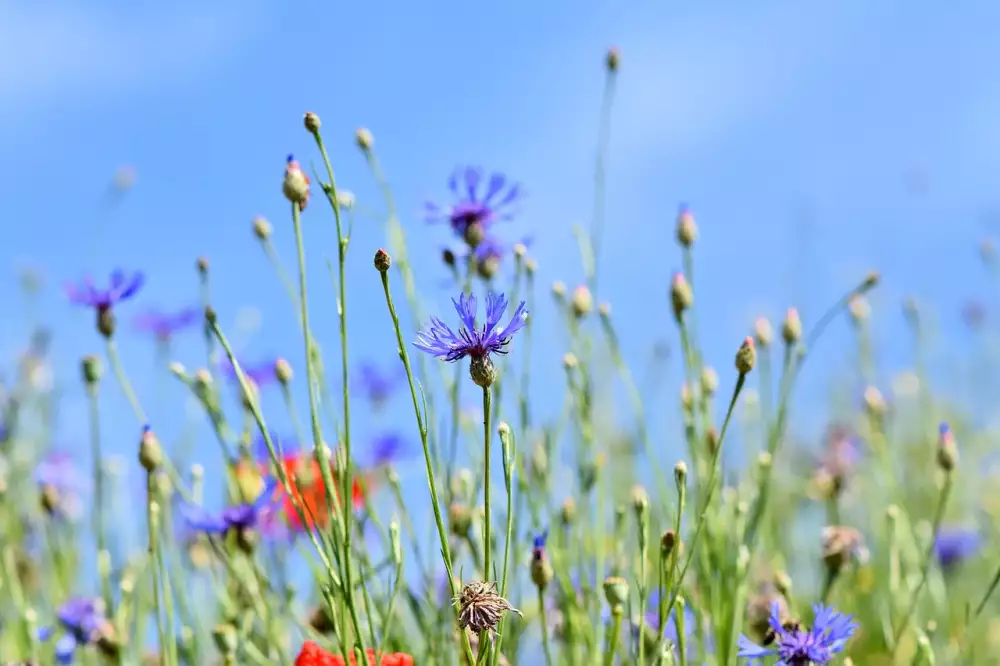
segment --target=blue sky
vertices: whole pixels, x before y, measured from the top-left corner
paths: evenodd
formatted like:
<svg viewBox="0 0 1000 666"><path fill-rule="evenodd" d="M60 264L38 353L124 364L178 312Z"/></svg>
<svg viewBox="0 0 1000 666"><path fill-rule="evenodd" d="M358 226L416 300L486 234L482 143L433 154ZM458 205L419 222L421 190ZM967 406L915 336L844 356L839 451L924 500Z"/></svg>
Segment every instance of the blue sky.
<svg viewBox="0 0 1000 666"><path fill-rule="evenodd" d="M56 334L57 381L67 394L59 438L63 446L83 446L84 407L76 359L101 348L88 313L72 310L54 287L89 272L103 276L114 266L146 270L150 280L139 301L122 308L123 321L148 306L175 308L197 300L196 255L211 257L216 308L230 328L246 307L260 311L260 328L240 337L248 359L283 353L301 369L301 342L293 310L249 231L253 215L266 215L276 227L275 241L290 267L295 256L280 182L285 154L295 151L307 166L315 156L300 119L306 109L320 113L341 186L354 191L360 205L379 206L377 191L352 140L355 127L369 126L399 203L425 294L442 311L449 305L436 252L448 240L442 227L424 227L417 216L424 197L444 197L446 179L455 165L472 162L503 171L524 184L529 197L509 236L533 234L543 294L555 278L573 285L581 276L570 225L589 220L603 55L611 44L622 48L622 62L611 142L604 288L598 298L611 301L629 359L638 365L659 338L677 344L666 304L669 275L681 262L671 239L677 203L690 202L700 226L695 287L707 356L728 383L733 352L757 314L778 318L787 306L798 304L807 323L873 266L884 272L885 284L873 299L886 379L906 363L910 344L891 341L901 335L900 299L912 293L935 310L943 339L962 349L968 336L956 322L966 299L989 296L991 285L977 258L977 246L998 206L994 180L1000 164L1000 85L993 70L1000 53L994 30L1000 10L986 2L964 3L961 11L932 3L825 1L571 3L563 0L542 3L168 3L5 3L0 9L0 162L1 301L17 313L16 270L29 264L43 271L49 283L41 311ZM391 363L394 346L370 257L383 240L380 223L358 220L350 258L352 348L357 356ZM122 332L118 345L153 420L175 436L184 392L153 364L153 343ZM335 305L323 260L336 252L331 217L319 200L306 214L314 325L335 365ZM547 309L538 313L538 392L562 382L557 362L565 348ZM838 323L807 376L812 403L826 396L825 380L851 352L846 326ZM104 410L110 447L131 457L138 429L118 391L109 384ZM135 165L137 184L95 237L95 209L117 167ZM409 428L412 416L402 401L386 421L357 418L359 439L393 425ZM22 346L24 327L16 314L0 321L0 348L8 358ZM193 333L180 340L174 356L193 369L202 361L201 341ZM206 423L194 416L199 445L216 454ZM676 380L651 409L673 413ZM911 186L915 173L928 183L920 192Z"/></svg>

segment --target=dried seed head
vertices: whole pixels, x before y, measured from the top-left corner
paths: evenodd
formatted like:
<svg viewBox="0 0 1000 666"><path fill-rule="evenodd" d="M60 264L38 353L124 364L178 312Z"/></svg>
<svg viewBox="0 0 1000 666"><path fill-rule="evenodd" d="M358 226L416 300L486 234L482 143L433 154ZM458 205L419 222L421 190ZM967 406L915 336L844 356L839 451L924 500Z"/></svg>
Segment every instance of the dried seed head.
<svg viewBox="0 0 1000 666"><path fill-rule="evenodd" d="M510 610L520 616L521 612L510 605L508 601L499 594L495 582L474 581L465 585L460 594L454 598L453 602L459 609L459 626L463 629L469 629L476 633L487 632L488 636L493 640L496 628L505 613Z"/></svg>
<svg viewBox="0 0 1000 666"><path fill-rule="evenodd" d="M864 541L860 532L854 528L843 526L828 526L823 529L822 536L822 552L824 561L829 571L838 572L852 559L860 556L864 549Z"/></svg>

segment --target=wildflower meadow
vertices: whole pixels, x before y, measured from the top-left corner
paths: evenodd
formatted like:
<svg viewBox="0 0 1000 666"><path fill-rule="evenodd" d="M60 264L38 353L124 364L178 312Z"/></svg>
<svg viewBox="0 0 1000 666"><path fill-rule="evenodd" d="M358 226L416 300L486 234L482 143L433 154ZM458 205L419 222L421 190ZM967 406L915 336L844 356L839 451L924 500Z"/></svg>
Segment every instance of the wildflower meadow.
<svg viewBox="0 0 1000 666"><path fill-rule="evenodd" d="M589 215L560 238L530 210L543 184L477 161L422 175L426 199L401 200L376 131L342 124L343 115L318 108L287 118L285 149L252 168L264 175L219 262L201 250L197 234L177 239L189 257L175 280L161 279L155 240L77 275L53 265L22 272L17 302L5 303L5 335L17 334L17 352L0 363L0 664L140 666L522 665L527 666L943 665L1000 664L1000 567L994 438L977 412L937 386L926 358L934 341L925 308L914 299L889 308L879 264L836 274L834 296L746 318L744 328L720 344L706 313L745 308L754 298L754 260L736 249L732 266L714 266L699 257L703 242L727 243L721 224L702 220L698 204L664 196L642 224L655 229L656 248L636 248L634 266L607 259L606 244L624 231L606 187L615 137L617 81L629 71L628 51L611 48L590 69L602 86L594 106L589 190L575 192ZM113 235L144 175L125 168L92 214L81 201L79 215ZM877 316L900 318L902 334L891 345L903 368L891 386L879 360ZM642 307L623 324L604 287L626 268L635 276L627 291ZM257 277L275 284L274 312L240 309L256 302ZM726 298L710 304L699 287L712 273L729 275ZM575 268L566 274L552 273L535 250L549 244ZM64 339L91 350L67 366L53 361ZM293 335L272 338L259 318L278 317ZM826 388L830 400L798 401L803 387ZM210 181L215 166L207 155L191 161ZM992 246L983 245L983 270L995 269ZM226 280L242 302L216 296ZM635 349L655 330L656 349ZM49 327L49 309L71 324ZM845 382L816 371L833 364Z"/></svg>

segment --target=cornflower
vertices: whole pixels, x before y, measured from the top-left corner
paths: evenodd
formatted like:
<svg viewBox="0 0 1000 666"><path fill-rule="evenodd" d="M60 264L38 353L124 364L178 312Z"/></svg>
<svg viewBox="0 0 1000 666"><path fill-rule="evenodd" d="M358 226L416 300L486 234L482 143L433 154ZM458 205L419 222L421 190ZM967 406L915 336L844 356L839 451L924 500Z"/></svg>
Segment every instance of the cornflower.
<svg viewBox="0 0 1000 666"><path fill-rule="evenodd" d="M66 294L71 303L94 308L97 315L97 327L100 333L109 339L113 334L115 329L115 320L112 310L114 306L132 297L141 287L145 280L143 272L136 272L128 275L120 269L116 269L111 273L108 289L101 289L95 286L93 280L88 276L77 284L70 283L65 285Z"/></svg>
<svg viewBox="0 0 1000 666"><path fill-rule="evenodd" d="M224 534L230 532L245 533L257 527L273 508L275 503L277 483L275 479L269 477L260 493L252 503L243 502L226 508L217 514L210 513L202 507L185 503L181 505L181 512L190 527L205 534Z"/></svg>
<svg viewBox="0 0 1000 666"><path fill-rule="evenodd" d="M968 528L967 527L943 527L939 530L934 542L934 553L942 569L949 570L974 555L982 545L982 538L978 531Z"/></svg>
<svg viewBox="0 0 1000 666"><path fill-rule="evenodd" d="M839 613L831 607L818 604L814 606L815 617L812 629L807 631L795 622L782 622L780 603L773 602L769 619L770 632L765 642L773 643L775 647L765 647L758 645L742 634L738 641L738 657L758 660L768 656L777 655L781 666L824 666L830 663L835 655L843 650L846 643L858 627L852 616Z"/></svg>
<svg viewBox="0 0 1000 666"><path fill-rule="evenodd" d="M382 407L395 389L405 377L405 370L401 365L396 367L396 371L384 371L371 362L365 362L358 366L354 380L355 390L361 391L374 407Z"/></svg>
<svg viewBox="0 0 1000 666"><path fill-rule="evenodd" d="M202 315L198 308L190 307L174 312L166 312L155 310L150 310L136 317L133 322L133 326L137 331L151 333L159 342L166 342L176 333L196 322Z"/></svg>
<svg viewBox="0 0 1000 666"><path fill-rule="evenodd" d="M485 176L479 167L469 166L456 168L449 180L449 188L456 200L449 206L445 207L432 202L425 202L425 219L429 222L447 222L455 233L471 247L477 247L494 222L512 219L515 213L515 205L521 198L520 185L509 182L505 174L491 173L484 189L480 187Z"/></svg>
<svg viewBox="0 0 1000 666"><path fill-rule="evenodd" d="M100 644L110 636L111 625L106 616L101 599L86 597L76 597L68 600L57 610L57 619L65 633L57 642L55 648L56 660L58 664L69 664L73 662L75 652L77 648ZM50 626L38 628L37 636L40 641L49 641L56 631Z"/></svg>
<svg viewBox="0 0 1000 666"><path fill-rule="evenodd" d="M502 328L497 328L508 304L504 294L488 293L486 300L486 321L480 330L476 329L477 298L470 294L462 294L458 301L452 300L463 327L456 333L439 319L432 316L430 328L418 333L414 345L419 349L451 363L470 356L470 375L477 384L484 387L490 386L496 378L496 371L490 358L492 354L504 354L513 335L525 326L528 314L524 300L519 304L508 324Z"/></svg>
<svg viewBox="0 0 1000 666"><path fill-rule="evenodd" d="M35 467L34 478L41 494L43 507L49 515L75 521L83 512L83 494L88 488L87 480L70 454L66 452L52 452L43 458Z"/></svg>

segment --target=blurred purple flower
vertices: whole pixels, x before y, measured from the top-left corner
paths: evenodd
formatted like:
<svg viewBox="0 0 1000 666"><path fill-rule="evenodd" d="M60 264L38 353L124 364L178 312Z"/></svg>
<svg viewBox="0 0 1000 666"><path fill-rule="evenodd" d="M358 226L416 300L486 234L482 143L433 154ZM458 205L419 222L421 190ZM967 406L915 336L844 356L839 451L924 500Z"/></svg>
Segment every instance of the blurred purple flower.
<svg viewBox="0 0 1000 666"><path fill-rule="evenodd" d="M519 184L510 183L503 173L493 173L489 177L483 189L484 175L480 167L469 166L457 168L449 180L449 188L455 200L450 206L444 207L432 202L425 202L425 219L430 222L447 222L457 235L464 238L470 227L477 224L485 233L495 221L511 219L515 213L513 209L522 196Z"/></svg>
<svg viewBox="0 0 1000 666"><path fill-rule="evenodd" d="M258 526L276 506L280 496L276 493L277 481L269 476L266 481L265 486L253 503L242 503L225 508L219 514L214 514L197 505L185 504L181 505L181 512L185 520L193 529L209 534L223 534L231 530L239 531L250 530Z"/></svg>
<svg viewBox="0 0 1000 666"><path fill-rule="evenodd" d="M660 628L658 607L659 603L659 592L654 589L647 602L647 611L645 615L645 625L648 629L647 642L651 636L657 636ZM673 651L675 658L678 656L677 647L679 637L676 624L674 619L675 611L671 611L666 618L663 635L665 639L669 640L673 646ZM688 606L683 607L683 620L685 639L693 635L697 627L698 618L696 613ZM697 647L691 643L687 643L687 654L688 660L693 659ZM713 638L709 636L705 636L706 652L714 652ZM639 637L639 626L637 621L632 628L633 635L637 640Z"/></svg>
<svg viewBox="0 0 1000 666"><path fill-rule="evenodd" d="M100 289L95 286L93 280L88 276L77 284L67 283L65 287L67 296L72 303L92 307L100 311L108 310L117 304L132 297L142 286L145 278L143 272L137 272L127 275L121 269L117 269L111 273L108 289Z"/></svg>
<svg viewBox="0 0 1000 666"><path fill-rule="evenodd" d="M89 487L87 477L82 473L74 459L69 453L60 451L48 454L38 463L34 471L34 478L41 491L50 498L51 507L57 515L73 521L83 513L83 496Z"/></svg>
<svg viewBox="0 0 1000 666"><path fill-rule="evenodd" d="M376 407L382 406L405 376L405 367L401 365L395 366L396 370L383 371L373 363L366 362L359 365L353 381L355 389L365 394L366 398Z"/></svg>
<svg viewBox="0 0 1000 666"><path fill-rule="evenodd" d="M942 569L950 569L975 554L982 545L982 538L977 530L963 527L942 527L935 538L934 547L934 552Z"/></svg>
<svg viewBox="0 0 1000 666"><path fill-rule="evenodd" d="M241 369L246 377L251 380L259 387L276 381L275 366L275 361L262 361L255 364L251 364L245 363L237 359ZM237 381L238 379L235 368L228 358L222 358L219 362L219 368L224 376L233 381Z"/></svg>
<svg viewBox="0 0 1000 666"><path fill-rule="evenodd" d="M850 431L840 425L832 425L827 432L822 453L819 462L819 469L838 482L843 482L851 473L860 459L861 453L858 440Z"/></svg>
<svg viewBox="0 0 1000 666"><path fill-rule="evenodd" d="M65 633L57 642L55 648L57 664L72 664L75 651L78 647L94 644L100 639L102 631L108 623L101 600L96 598L76 597L68 600L57 610L57 618ZM56 631L50 626L38 628L37 637L40 641L48 641Z"/></svg>
<svg viewBox="0 0 1000 666"><path fill-rule="evenodd" d="M169 313L155 310L150 310L136 317L133 323L136 330L153 334L158 340L163 341L169 340L174 334L196 322L201 314L199 308L191 307Z"/></svg>
<svg viewBox="0 0 1000 666"><path fill-rule="evenodd" d="M486 321L480 330L476 329L477 298L472 294L461 294L459 301L451 299L463 326L457 334L439 319L432 316L430 328L418 333L414 345L419 349L450 362L459 360L468 356L475 360L482 360L494 353L504 354L512 336L524 327L528 314L524 300L519 304L510 321L504 328L497 329L508 304L504 294L488 293L486 300Z"/></svg>
<svg viewBox="0 0 1000 666"><path fill-rule="evenodd" d="M371 443L372 459L372 465L376 467L388 464L399 455L404 446L404 438L396 432L386 432L374 437Z"/></svg>

